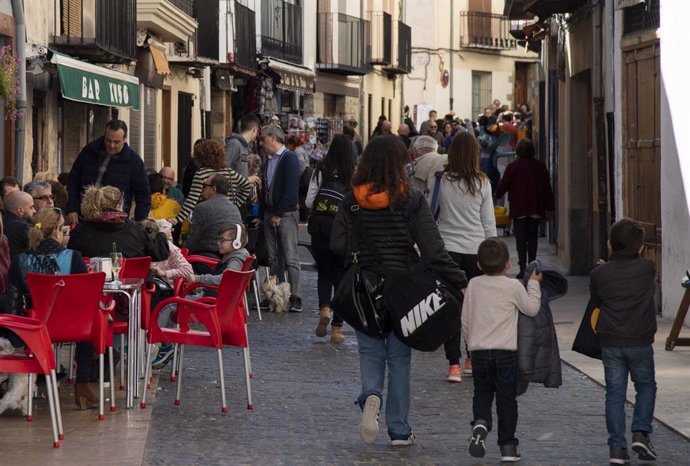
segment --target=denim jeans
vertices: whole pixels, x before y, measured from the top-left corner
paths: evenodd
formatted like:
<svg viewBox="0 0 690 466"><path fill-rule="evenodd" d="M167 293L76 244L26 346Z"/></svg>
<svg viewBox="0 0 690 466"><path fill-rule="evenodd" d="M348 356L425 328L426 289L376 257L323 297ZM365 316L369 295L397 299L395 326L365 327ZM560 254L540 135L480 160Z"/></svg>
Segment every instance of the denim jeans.
<svg viewBox="0 0 690 466"><path fill-rule="evenodd" d="M625 406L628 378L628 373L634 384L636 393L631 431L652 432L652 422L657 388L655 380L654 354L652 345L630 347L602 347L602 361L604 366L606 387L606 403L605 408L607 429L609 433L608 445L626 448L625 425Z"/></svg>
<svg viewBox="0 0 690 466"><path fill-rule="evenodd" d="M283 272L287 268L288 276L288 280L291 286L291 294L300 296L300 264L298 250L298 219L299 215L297 211L292 211L283 213L279 226L275 228L271 225L270 220L273 214L267 213L264 217L264 232L265 236L267 253L270 263L270 275L276 275L281 282L283 278Z"/></svg>
<svg viewBox="0 0 690 466"><path fill-rule="evenodd" d="M496 398L496 409L498 421L498 445L518 444L519 442L515 435L518 417L518 406L516 398L517 384L517 367L516 360L517 352L506 350L478 350L472 352L473 375L474 385L473 408L474 420L472 424L482 421L490 432L492 425L492 406L494 393Z"/></svg>
<svg viewBox="0 0 690 466"><path fill-rule="evenodd" d="M381 398L383 389L386 365L388 366L388 381L385 417L389 436L392 440L399 439L407 439L411 433L411 429L408 423L408 416L410 405L411 349L403 343L391 332L386 339L375 339L356 330L359 350L362 391L358 399L359 404L362 409L367 397L373 394Z"/></svg>

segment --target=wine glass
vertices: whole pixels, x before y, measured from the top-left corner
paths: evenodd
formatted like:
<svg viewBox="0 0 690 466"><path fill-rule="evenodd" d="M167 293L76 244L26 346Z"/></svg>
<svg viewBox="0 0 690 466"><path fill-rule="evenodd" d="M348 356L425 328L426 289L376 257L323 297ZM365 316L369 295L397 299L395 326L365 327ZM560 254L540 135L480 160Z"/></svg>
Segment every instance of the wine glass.
<svg viewBox="0 0 690 466"><path fill-rule="evenodd" d="M111 265L113 273L114 284L119 286L120 282L118 279L119 275L119 271L120 271L122 267L123 259L122 253L118 252L110 252Z"/></svg>

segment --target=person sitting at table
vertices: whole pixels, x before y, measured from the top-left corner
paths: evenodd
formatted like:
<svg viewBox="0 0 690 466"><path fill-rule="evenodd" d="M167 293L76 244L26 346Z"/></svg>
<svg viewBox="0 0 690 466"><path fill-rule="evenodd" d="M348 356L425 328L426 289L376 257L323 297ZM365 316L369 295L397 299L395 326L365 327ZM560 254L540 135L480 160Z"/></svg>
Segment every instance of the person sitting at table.
<svg viewBox="0 0 690 466"><path fill-rule="evenodd" d="M141 222L149 236L154 239L159 232L165 234L169 242L170 254L166 260L152 263L151 267L155 289L151 303L152 310L164 299L174 296L174 281L178 278L185 277L193 273L192 266L182 254L181 249L172 243L172 224L166 220L158 220L146 219ZM157 370L163 368L170 360L173 355L174 346L170 344L161 344L158 349L158 353L152 362L153 368ZM163 318L159 318L159 324L163 327L172 327L172 322L169 315L166 311Z"/></svg>
<svg viewBox="0 0 690 466"><path fill-rule="evenodd" d="M248 235L244 224L230 224L220 229L217 241L219 253L223 258L209 274L188 274L187 281L193 283L197 283L215 286L219 286L222 278L222 273L226 270L232 270L241 271L245 260L250 255L245 247L248 241Z"/></svg>
<svg viewBox="0 0 690 466"><path fill-rule="evenodd" d="M71 232L68 247L80 251L85 257L108 257L113 250L113 245L126 258L150 256L153 262L160 261L167 259L169 254L168 240L163 233L159 233L153 238L149 237L141 223L128 219L128 214L122 211L124 199L122 193L118 188L110 186L92 186L87 187L82 199L81 208L83 219Z"/></svg>
<svg viewBox="0 0 690 466"><path fill-rule="evenodd" d="M17 290L17 314L23 314L24 309L32 307L32 302L26 278L28 272L33 272L47 274L69 274L86 273L87 269L80 252L72 249L67 249L62 246L64 219L60 209L50 207L46 207L39 210L33 219L34 225L28 232L28 247L26 251L14 257L10 266L9 277L10 286ZM93 347L88 343L77 343L76 348L76 360L77 364L75 394L75 401L79 409L97 408L99 404L99 398L91 389L88 384L90 376Z"/></svg>

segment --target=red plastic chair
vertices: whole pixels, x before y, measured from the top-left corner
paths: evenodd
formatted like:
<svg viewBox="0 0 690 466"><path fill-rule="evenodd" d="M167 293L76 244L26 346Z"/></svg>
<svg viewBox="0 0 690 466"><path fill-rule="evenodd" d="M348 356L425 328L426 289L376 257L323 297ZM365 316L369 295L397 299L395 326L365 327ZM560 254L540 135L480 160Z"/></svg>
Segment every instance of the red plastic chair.
<svg viewBox="0 0 690 466"><path fill-rule="evenodd" d="M187 248L180 248L180 252L182 256L186 259L188 258L189 254L189 249Z"/></svg>
<svg viewBox="0 0 690 466"><path fill-rule="evenodd" d="M227 406L223 368L222 350L223 346L243 347L248 410L253 408L249 371L250 366L246 325L246 315L243 311L242 299L254 272L242 272L226 270L223 274L217 297L193 301L178 297L169 298L162 301L153 311L148 338L149 344L158 343L173 343L180 346L179 367L175 404L179 406L183 369L184 345L191 345L216 348L218 356L221 391L222 412L227 412ZM158 324L157 317L164 306L172 303L177 304L177 321L180 328L161 328ZM192 314L202 323L206 330L191 329L189 324ZM145 375L148 379L150 367L150 355L148 355ZM146 392L144 391L140 408L146 408Z"/></svg>
<svg viewBox="0 0 690 466"><path fill-rule="evenodd" d="M122 269L120 271L118 279L141 279L145 281L141 291L141 329L148 330L149 326L151 300L156 287L152 284L147 287L146 282L149 276L151 264L151 257L145 256L146 257L127 258L123 259ZM120 365L120 390L124 390L125 370L124 359L125 337L129 331L129 325L127 321L117 321L112 323L115 334L120 335L121 362Z"/></svg>
<svg viewBox="0 0 690 466"><path fill-rule="evenodd" d="M50 282L50 286L45 286L41 279L29 277L29 285L32 295L40 289L41 298L38 302L34 299L34 308L41 307L40 318L31 318L20 316L0 314L0 327L11 330L20 337L25 344L26 350L26 355L0 355L0 372L15 373L28 373L29 381L28 388L29 406L27 421L32 421L33 374L43 374L45 378L50 411L53 434L53 447L58 448L64 436L57 387L55 357L47 328L47 322L52 312L57 298L65 286L64 281Z"/></svg>
<svg viewBox="0 0 690 466"><path fill-rule="evenodd" d="M110 363L109 367L111 380L110 389L111 404L110 411L115 412L114 372L112 348L113 328L108 321L108 312L115 306L112 302L110 308L101 308L101 300L105 277L105 272L92 273L63 275L51 275L28 273L27 280L34 305L30 312L33 318L42 319L47 308L45 300L46 291L57 283L63 283L64 287L52 307L52 311L47 321L47 328L52 344L69 342L90 343L99 357L99 420L104 420L104 353L108 346Z"/></svg>

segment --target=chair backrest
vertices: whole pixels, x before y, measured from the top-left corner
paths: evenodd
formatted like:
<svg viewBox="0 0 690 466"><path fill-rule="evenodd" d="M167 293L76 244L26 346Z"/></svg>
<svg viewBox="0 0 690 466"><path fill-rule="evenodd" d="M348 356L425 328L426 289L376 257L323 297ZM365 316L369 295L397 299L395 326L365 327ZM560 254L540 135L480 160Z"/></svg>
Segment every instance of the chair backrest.
<svg viewBox="0 0 690 466"><path fill-rule="evenodd" d="M216 303L217 310L220 321L223 344L232 346L247 347L247 337L244 328L246 317L242 304L244 295L254 272L252 271L245 271L225 270L223 274L219 288Z"/></svg>
<svg viewBox="0 0 690 466"><path fill-rule="evenodd" d="M196 263L205 265L211 269L215 268L219 262L219 259L201 255L188 255L186 258L191 265Z"/></svg>
<svg viewBox="0 0 690 466"><path fill-rule="evenodd" d="M180 252L182 256L186 259L189 255L189 249L187 248L180 248Z"/></svg>
<svg viewBox="0 0 690 466"><path fill-rule="evenodd" d="M128 258L123 259L122 268L119 275L120 279L124 278L139 279L147 280L149 276L151 263L151 257L146 256L142 257Z"/></svg>
<svg viewBox="0 0 690 466"><path fill-rule="evenodd" d="M41 325L45 326L52 312L60 292L65 286L65 282L60 277L55 281L55 275L48 275L33 273L27 273L27 282L31 295L36 297L33 301L33 316L41 322ZM40 307L40 311L36 310ZM44 277L50 277L49 279Z"/></svg>
<svg viewBox="0 0 690 466"><path fill-rule="evenodd" d="M46 298L36 286L45 287L63 280L64 286L58 296L47 319L48 332L53 342L91 342L97 352L102 352L107 324L107 317L100 307L100 300L102 296L105 279L105 272L61 275L46 275L29 273L27 277L34 306L34 318L43 319L48 310Z"/></svg>
<svg viewBox="0 0 690 466"><path fill-rule="evenodd" d="M242 267L241 271L249 271L253 270L253 264L256 259L256 256L252 254L247 257L244 261Z"/></svg>

